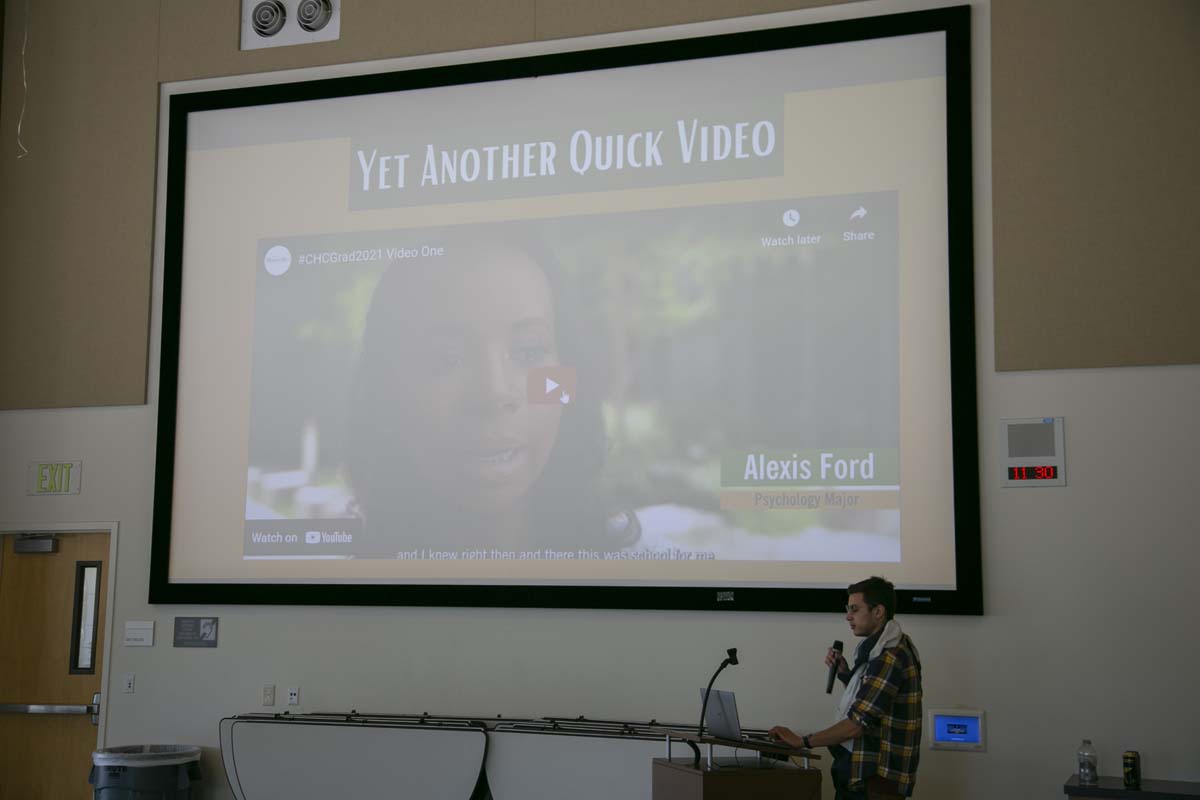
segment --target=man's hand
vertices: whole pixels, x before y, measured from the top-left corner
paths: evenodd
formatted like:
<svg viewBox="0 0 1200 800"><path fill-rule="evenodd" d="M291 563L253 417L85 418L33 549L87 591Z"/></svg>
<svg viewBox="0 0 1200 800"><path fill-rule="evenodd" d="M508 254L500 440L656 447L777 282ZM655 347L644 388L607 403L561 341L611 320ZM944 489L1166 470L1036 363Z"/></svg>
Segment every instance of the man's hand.
<svg viewBox="0 0 1200 800"><path fill-rule="evenodd" d="M803 747L803 741L801 736L784 726L775 726L769 730L768 737L772 739L781 741L790 746L798 749Z"/></svg>
<svg viewBox="0 0 1200 800"><path fill-rule="evenodd" d="M839 651L830 648L827 652L824 662L826 667L832 666L835 663L837 663L837 674L842 675L848 672L849 668L846 661Z"/></svg>

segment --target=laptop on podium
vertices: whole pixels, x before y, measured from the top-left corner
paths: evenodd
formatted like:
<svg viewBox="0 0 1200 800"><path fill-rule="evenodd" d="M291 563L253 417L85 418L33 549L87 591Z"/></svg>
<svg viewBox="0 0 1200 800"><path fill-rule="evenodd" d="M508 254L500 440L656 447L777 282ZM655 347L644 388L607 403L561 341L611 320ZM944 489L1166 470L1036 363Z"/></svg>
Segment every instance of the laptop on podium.
<svg viewBox="0 0 1200 800"><path fill-rule="evenodd" d="M772 743L766 736L749 736L742 733L736 703L735 695L732 691L712 690L705 713L705 728L712 736L733 741L742 741L764 743ZM700 698L703 705L705 690L700 688Z"/></svg>

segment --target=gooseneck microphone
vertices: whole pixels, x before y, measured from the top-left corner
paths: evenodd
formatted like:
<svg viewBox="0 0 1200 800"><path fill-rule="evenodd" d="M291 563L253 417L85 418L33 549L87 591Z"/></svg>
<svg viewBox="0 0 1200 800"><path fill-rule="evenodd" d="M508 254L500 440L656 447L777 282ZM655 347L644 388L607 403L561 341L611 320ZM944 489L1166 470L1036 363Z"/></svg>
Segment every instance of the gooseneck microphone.
<svg viewBox="0 0 1200 800"><path fill-rule="evenodd" d="M837 656L834 661L830 666L827 680L826 693L831 694L835 679L837 675L839 662L843 649L843 642L839 640L835 640L832 645L832 648L835 652Z"/></svg>
<svg viewBox="0 0 1200 800"><path fill-rule="evenodd" d="M718 676L727 665L738 665L737 648L731 648L727 650L727 658L723 660L709 682L705 692L698 730L698 736L703 736L704 730L706 709L713 684Z"/></svg>

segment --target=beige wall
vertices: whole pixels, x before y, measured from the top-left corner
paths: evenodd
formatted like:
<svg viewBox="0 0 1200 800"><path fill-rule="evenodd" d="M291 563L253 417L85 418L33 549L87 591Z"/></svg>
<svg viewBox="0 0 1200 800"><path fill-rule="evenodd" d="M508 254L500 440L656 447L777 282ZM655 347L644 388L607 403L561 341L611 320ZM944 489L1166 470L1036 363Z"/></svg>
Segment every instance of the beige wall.
<svg viewBox="0 0 1200 800"><path fill-rule="evenodd" d="M993 138L996 365L1001 371L1200 362L1200 260L1193 235L1200 227L1196 187L1200 179L1200 149L1195 145L1200 124L1200 4L1192 0L998 0L993 5Z"/></svg>
<svg viewBox="0 0 1200 800"><path fill-rule="evenodd" d="M928 703L983 707L990 714L988 754L924 753L919 796L939 800L1060 797L1080 738L1096 741L1104 774L1117 774L1122 749L1141 749L1148 777L1200 780L1192 718L1181 712L1200 652L1189 613L1200 604L1195 548L1194 453L1200 444L1200 366L1001 373L1001 273L1013 259L1048 261L1014 222L1027 212L1005 156L1026 104L1007 95L1001 71L1033 68L1011 53L990 58L988 24L1009 50L1025 16L1084 17L1111 36L1126 10L1176 15L1163 27L1181 29L1200 6L1165 3L1031 4L1000 0L976 4L976 57L994 66L975 80L978 362L985 617L911 617L904 621L922 651ZM215 750L219 717L258 709L260 685L302 686L303 710L355 708L381 712L688 718L715 647L739 646L744 662L721 678L739 697L747 724L819 728L833 713L822 690L821 652L846 630L836 615L425 608L154 607L147 603L156 410L151 406L0 412L0 525L114 521L120 526L103 745L173 741L205 746L204 797L229 798ZM560 3L501 14L502 3L445 2L391 12L392 4L347 2L346 42L239 56L233 10L219 23L192 9L217 3L106 3L105 16L126 13L160 45L144 50L97 18L79 23L104 41L66 45L31 77L59 100L31 100L27 143L42 161L14 161L14 46L25 3L8 0L0 132L0 392L6 406L141 402L147 345L155 118L154 75L167 79L319 63L606 30L617 20L629 27L776 8L738 3ZM1001 417L1065 416L1068 486L1061 488L1001 489ZM85 490L73 497L39 498L24 495L25 461L36 458L84 460ZM167 640L174 615L219 615L222 642L216 650L173 649ZM1078 198L1053 208L1080 226L1101 198L1102 173L1080 166ZM94 91L118 107L63 127L46 116L73 98L92 108ZM125 620L155 619L160 642L153 648L123 648L118 634ZM82 317L80 332L130 317L133 347L113 331L64 341L55 330ZM491 28L440 31L432 17L467 7L491 20ZM1148 176L1131 188L1139 229L1160 222L1139 188L1157 185ZM114 363L88 377L96 353L69 353L94 342ZM125 695L116 686L124 672L137 673L137 694ZM1036 91L1067 91L1051 69ZM1196 96L1188 79L1178 78L1179 105ZM49 251L34 282L29 257ZM58 0L57 6L81 11L100 4ZM1031 158L1052 156L1051 145L1034 143ZM1155 328L1138 334L1157 353ZM50 312L40 337L24 335ZM72 179L53 192L41 180ZM1081 49L1066 43L1058 49L1064 59ZM99 294L122 279L131 288ZM31 47L61 47L31 36ZM70 163L48 167L55 153ZM52 4L31 0L35 13Z"/></svg>
<svg viewBox="0 0 1200 800"><path fill-rule="evenodd" d="M7 1L0 135L0 408L37 408L145 402L146 357L148 345L156 138L156 46L139 44L156 41L158 9L147 3L33 2L26 65L30 84L21 136L29 155L18 160L17 129L23 99L21 53L25 27L25 3Z"/></svg>

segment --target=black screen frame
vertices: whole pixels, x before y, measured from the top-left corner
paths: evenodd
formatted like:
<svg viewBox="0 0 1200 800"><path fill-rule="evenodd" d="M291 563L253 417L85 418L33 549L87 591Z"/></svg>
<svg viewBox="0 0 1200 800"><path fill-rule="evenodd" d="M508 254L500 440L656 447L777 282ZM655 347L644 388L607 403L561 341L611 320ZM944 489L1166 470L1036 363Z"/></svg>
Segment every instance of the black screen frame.
<svg viewBox="0 0 1200 800"><path fill-rule="evenodd" d="M898 590L899 612L909 613L982 615L983 609L976 379L970 33L970 6L954 7L754 31L371 74L177 94L168 97L164 279L149 603L183 604L415 606L826 612L841 611L847 593L840 589L791 588L514 585L181 583L169 579L178 379L188 114L192 112L478 83L937 32L945 33L950 360L953 460L956 588L951 590Z"/></svg>

